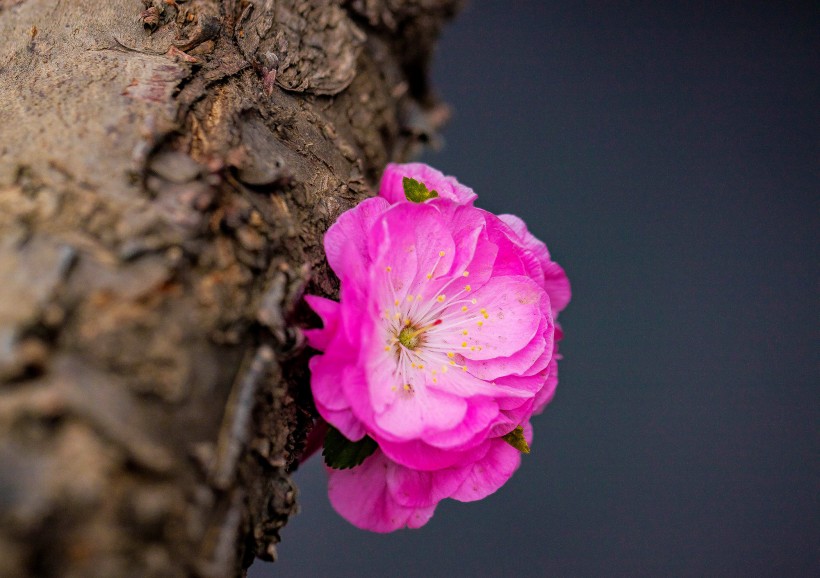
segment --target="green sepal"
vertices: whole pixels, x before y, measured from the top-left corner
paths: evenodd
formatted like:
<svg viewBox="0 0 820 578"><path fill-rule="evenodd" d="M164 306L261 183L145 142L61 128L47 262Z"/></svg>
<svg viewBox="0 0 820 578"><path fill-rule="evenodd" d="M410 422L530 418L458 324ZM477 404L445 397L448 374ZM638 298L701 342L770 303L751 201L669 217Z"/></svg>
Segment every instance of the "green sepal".
<svg viewBox="0 0 820 578"><path fill-rule="evenodd" d="M428 190L425 184L409 177L403 177L402 182L406 198L412 202L421 203L429 199L439 197L438 192L434 190Z"/></svg>
<svg viewBox="0 0 820 578"><path fill-rule="evenodd" d="M502 437L503 440L516 449L523 453L528 454L530 453L530 449L524 435L522 426L518 426L512 431Z"/></svg>
<svg viewBox="0 0 820 578"><path fill-rule="evenodd" d="M367 436L356 442L351 441L345 437L334 426L329 426L325 437L322 454L326 465L334 469L349 469L359 465L377 449L378 445L373 439Z"/></svg>

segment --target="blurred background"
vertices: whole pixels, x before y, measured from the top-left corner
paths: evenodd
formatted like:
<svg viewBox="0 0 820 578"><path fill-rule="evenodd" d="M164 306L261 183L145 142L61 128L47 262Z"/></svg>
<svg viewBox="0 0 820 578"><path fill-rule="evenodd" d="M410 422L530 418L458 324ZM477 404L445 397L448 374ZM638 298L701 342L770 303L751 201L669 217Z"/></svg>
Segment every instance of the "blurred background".
<svg viewBox="0 0 820 578"><path fill-rule="evenodd" d="M475 189L482 208L521 215L566 269L573 284L574 299L560 319L566 331L557 397L535 421L534 448L510 483L480 503L442 502L431 522L422 529L379 536L355 529L330 509L320 459L314 458L296 474L302 512L283 531L277 564L255 563L248 576L449 576L820 576L820 406L818 233L820 222L820 5L815 2L567 2L474 0L445 32L435 61L434 84L454 110L442 150L423 159Z"/></svg>

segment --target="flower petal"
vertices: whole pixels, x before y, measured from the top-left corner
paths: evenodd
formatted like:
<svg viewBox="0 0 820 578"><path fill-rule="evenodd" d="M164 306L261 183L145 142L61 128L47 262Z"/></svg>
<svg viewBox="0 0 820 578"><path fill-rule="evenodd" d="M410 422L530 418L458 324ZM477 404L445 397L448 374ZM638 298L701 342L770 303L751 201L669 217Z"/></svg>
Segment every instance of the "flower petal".
<svg viewBox="0 0 820 578"><path fill-rule="evenodd" d="M373 272L376 285L371 287L371 291L380 302L390 306L396 299L402 302L408 295L414 296L423 291L431 276L436 277L451 269L455 252L455 243L440 213L433 206L403 203L394 206L384 214L374 227L368 243L369 251L375 262Z"/></svg>
<svg viewBox="0 0 820 578"><path fill-rule="evenodd" d="M540 263L544 277L544 288L549 294L553 310L555 314L563 310L571 299L571 290L569 281L562 267L552 260L546 245L529 232L525 223L518 216L507 214L502 214L497 217L509 226L518 238L522 246L533 253Z"/></svg>
<svg viewBox="0 0 820 578"><path fill-rule="evenodd" d="M428 189L437 191L439 196L459 203L471 205L477 197L472 189L461 184L453 177L443 175L441 172L423 163L396 164L392 163L387 165L383 174L379 191L379 195L387 200L392 204L407 202L402 181L405 176L423 183Z"/></svg>
<svg viewBox="0 0 820 578"><path fill-rule="evenodd" d="M464 482L450 497L459 501L466 502L482 499L498 490L512 475L521 464L521 453L500 438L496 438L487 442L490 446L489 450L481 460L476 461ZM528 422L524 426L525 439L531 444L532 438L532 428Z"/></svg>
<svg viewBox="0 0 820 578"><path fill-rule="evenodd" d="M327 231L324 238L324 246L329 264L339 277L353 274L353 278L368 266L371 260L367 247L367 241L373 224L387 209L389 205L383 198L376 197L364 200L359 205L341 214L337 220Z"/></svg>
<svg viewBox="0 0 820 578"><path fill-rule="evenodd" d="M468 344L460 353L469 360L485 360L500 357L508 357L525 348L535 337L543 315L549 313L541 311L540 305L543 291L531 278L523 276L506 276L492 278L472 295L476 303L473 307L479 309L475 326L463 340Z"/></svg>
<svg viewBox="0 0 820 578"><path fill-rule="evenodd" d="M340 303L319 296L309 295L305 295L304 299L313 310L322 320L324 327L320 329L304 330L303 332L307 340L308 345L320 351L324 351L331 340L334 336L338 327L340 315Z"/></svg>
<svg viewBox="0 0 820 578"><path fill-rule="evenodd" d="M431 432L447 431L459 426L466 415L468 404L464 399L424 387L420 387L409 393L401 389L397 390L393 401L382 413L375 416L375 426L383 433L396 439L407 440L423 437Z"/></svg>
<svg viewBox="0 0 820 578"><path fill-rule="evenodd" d="M329 476L328 493L331 504L340 515L359 528L377 532L390 532L406 526L413 528L421 527L432 517L436 504L419 508L402 506L393 497L388 488L387 478L390 469L396 467L378 450L360 465L352 469L338 470L326 468Z"/></svg>
<svg viewBox="0 0 820 578"><path fill-rule="evenodd" d="M418 471L396 464L387 470L387 482L388 488L395 501L405 507L422 508L433 506L450 495L459 488L470 473L471 467L457 467L431 471Z"/></svg>

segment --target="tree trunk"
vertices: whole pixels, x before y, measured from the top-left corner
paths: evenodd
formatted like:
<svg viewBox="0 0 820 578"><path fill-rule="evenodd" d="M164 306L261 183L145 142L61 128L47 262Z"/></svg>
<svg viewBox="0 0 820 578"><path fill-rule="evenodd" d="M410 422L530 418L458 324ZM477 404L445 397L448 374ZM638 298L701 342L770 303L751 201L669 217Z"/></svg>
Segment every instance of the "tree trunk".
<svg viewBox="0 0 820 578"><path fill-rule="evenodd" d="M0 0L0 501L0 576L239 577L256 556L273 560L279 531L295 509L295 489L288 473L295 468L313 417L305 361L296 323L310 318L298 302L303 291L334 296L338 285L324 262L321 235L339 214L371 193L386 162L405 158L443 122L446 110L429 94L425 71L439 27L456 9L457 0L78 0L72 1Z"/></svg>

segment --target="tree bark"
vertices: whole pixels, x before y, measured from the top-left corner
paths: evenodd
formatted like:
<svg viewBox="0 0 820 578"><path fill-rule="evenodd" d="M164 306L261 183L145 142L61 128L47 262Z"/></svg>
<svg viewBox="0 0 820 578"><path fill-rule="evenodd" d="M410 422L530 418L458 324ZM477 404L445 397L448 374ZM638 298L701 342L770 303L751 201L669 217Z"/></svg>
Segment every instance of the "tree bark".
<svg viewBox="0 0 820 578"><path fill-rule="evenodd" d="M0 0L0 576L222 577L243 575L255 556L274 560L279 530L295 510L295 489L289 474L297 465L313 415L303 348L296 325L311 319L299 302L303 291L334 296L338 285L325 265L321 235L339 214L371 194L386 162L404 159L434 134L447 112L430 94L425 70L441 24L456 11L457 0L82 0L70 1Z"/></svg>

